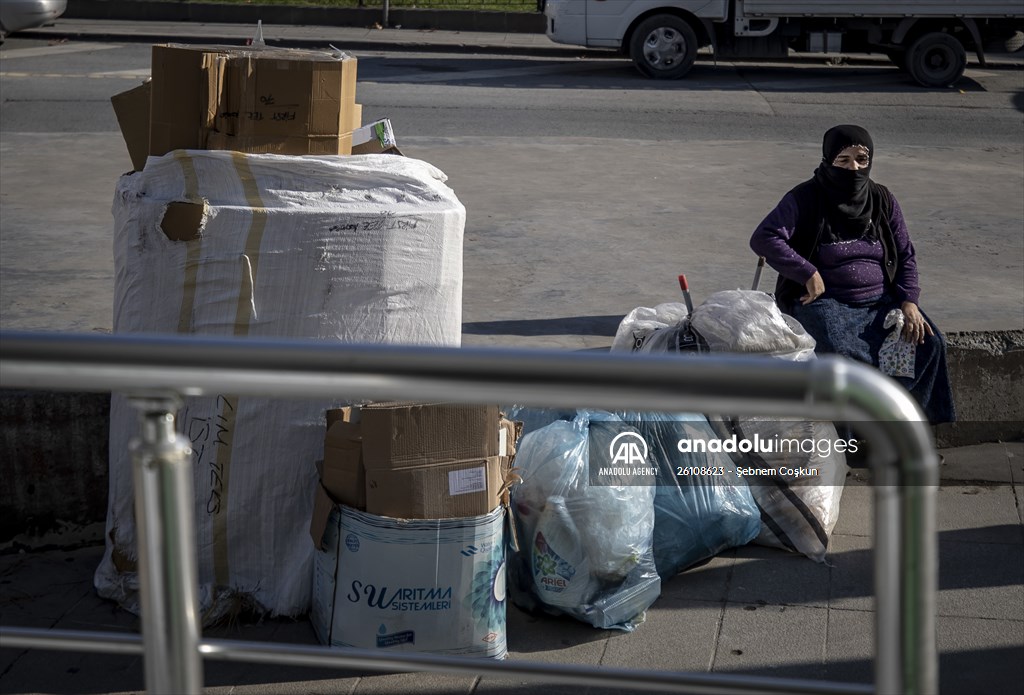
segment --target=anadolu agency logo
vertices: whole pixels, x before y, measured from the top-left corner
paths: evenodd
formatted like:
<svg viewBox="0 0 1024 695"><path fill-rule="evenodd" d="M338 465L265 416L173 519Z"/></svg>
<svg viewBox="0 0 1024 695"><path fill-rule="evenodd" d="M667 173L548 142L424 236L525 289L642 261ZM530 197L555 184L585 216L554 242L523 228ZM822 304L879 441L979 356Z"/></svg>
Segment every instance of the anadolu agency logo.
<svg viewBox="0 0 1024 695"><path fill-rule="evenodd" d="M601 460L603 465L591 469L591 484L600 485L650 485L656 482L658 474L657 466L649 462L651 450L645 438L636 431L628 430L617 433L611 440L606 451L591 449L591 461ZM607 453L607 459L602 455Z"/></svg>
<svg viewBox="0 0 1024 695"><path fill-rule="evenodd" d="M646 466L649 449L647 442L639 433L626 431L621 433L614 437L609 446L609 460L611 465L636 466Z"/></svg>

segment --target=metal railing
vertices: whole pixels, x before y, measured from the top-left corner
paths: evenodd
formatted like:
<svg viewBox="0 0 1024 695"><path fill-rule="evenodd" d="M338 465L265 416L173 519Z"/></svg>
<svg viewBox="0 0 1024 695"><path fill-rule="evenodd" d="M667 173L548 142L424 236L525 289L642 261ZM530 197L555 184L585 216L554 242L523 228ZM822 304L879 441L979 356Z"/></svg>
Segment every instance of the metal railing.
<svg viewBox="0 0 1024 695"><path fill-rule="evenodd" d="M522 678L635 690L708 693L872 693L868 685L716 674L629 670L447 657L424 654L382 654L377 651L201 639L198 621L196 553L191 512L192 484L187 442L174 431L173 415L179 396L225 393L268 396L391 399L438 399L471 403L498 402L567 407L770 415L791 415L858 422L873 438L875 589L875 693L938 693L935 609L937 567L935 518L938 460L928 427L918 406L902 388L870 367L829 357L803 363L729 356L689 358L541 351L425 348L181 337L0 333L0 385L7 388L126 392L141 413L141 437L133 446L139 561L141 635L0 627L2 646L143 654L146 688L153 693L200 692L204 659L379 670L438 672Z"/></svg>

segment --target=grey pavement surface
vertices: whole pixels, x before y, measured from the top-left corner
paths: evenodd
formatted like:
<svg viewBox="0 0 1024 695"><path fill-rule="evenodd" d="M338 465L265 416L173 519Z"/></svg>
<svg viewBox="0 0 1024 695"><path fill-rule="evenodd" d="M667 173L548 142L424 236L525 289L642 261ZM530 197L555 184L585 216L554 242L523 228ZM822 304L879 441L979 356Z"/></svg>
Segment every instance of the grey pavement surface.
<svg viewBox="0 0 1024 695"><path fill-rule="evenodd" d="M632 633L603 632L568 619L529 615L511 606L508 612L509 659L663 670L694 670L871 683L873 643L871 489L862 470L850 475L826 565L780 551L750 546L725 553L666 582L645 623ZM1024 444L1017 442L946 450L938 508L940 567L937 625L942 693L1019 693L1024 686ZM528 267L509 274L506 261L529 251L521 240L509 248L507 233L564 223L565 208L551 200L528 220L483 220L467 241L475 244L477 263L466 270L467 343L583 349L607 347L609 326L639 302L635 286L626 304L614 304L619 287L601 293L579 292L592 280L567 273L559 282ZM129 631L138 629L136 617L95 596L91 580L101 547L0 555L0 625ZM316 669L207 662L206 684L210 693L581 693L579 688L440 675L339 673ZM137 658L0 649L0 693L122 693L142 690L142 664ZM553 46L544 36L330 28L264 27L266 35L303 41L386 47L424 43L474 50L577 51ZM38 142L4 143L3 158L20 162L5 175L52 160L52 153L95 163L95 179L75 189L83 207L108 210L112 181L127 167L116 134L57 135L40 151ZM487 198L486 168L468 168L462 149L477 148L477 166L501 159L503 140L412 138L410 149L448 173L464 201ZM4 327L109 330L110 298L101 292L59 299L49 312L5 300ZM514 152L520 167L531 161L557 161L556 176L584 178L585 170L616 166L624 150L606 151L607 140L585 139L538 142ZM241 614L229 624L207 632L208 636L306 644L316 643L308 620L256 619ZM1020 148L970 162L977 185L1005 174L1005 199L1020 200ZM702 260L695 287L724 290L715 283L747 284L754 263ZM950 305L947 320L957 329L1021 328L1006 324L1006 315L980 316L975 302ZM676 261L659 257L660 249L629 238L610 250L641 257L649 272L675 278ZM663 189L656 188L612 219L595 221L606 228L629 224L641 210L668 218L670 211L656 202ZM906 147L890 170L894 178L913 179L917 159L930 153ZM654 143L628 140L624 146L661 166L675 162ZM695 162L710 153L751 154L741 143L704 143L690 150ZM33 33L58 39L67 32L102 31L86 20L61 20L56 27ZM159 41L152 25L123 23L118 40ZM245 39L246 27L203 27L202 40ZM754 192L757 176L742 185L752 198L737 203L750 210L763 209L773 195ZM587 231L580 227L548 252L568 258ZM986 259L958 260L955 243L952 254L934 259L952 273L965 262L985 264ZM60 258L39 260L56 272L81 273L76 264ZM518 307L557 306L553 313L524 321ZM714 212L695 205L689 212L704 224L714 225ZM759 144L755 156L777 159L782 146ZM82 283L109 284L110 275L100 271L80 277ZM645 288L647 303L675 299L670 286L662 296ZM984 288L983 292L1006 293L1019 306L1015 286ZM612 265L588 269L597 278L616 269ZM599 182L582 187L587 196L601 194ZM698 257L713 258L714 242L708 242ZM66 304L76 306L76 319L66 321ZM62 223L71 228L81 221L69 215ZM539 191L553 179L541 177L535 184ZM710 184L694 200L716 193ZM97 227L109 229L109 219L95 219ZM60 236L60 226L39 233Z"/></svg>

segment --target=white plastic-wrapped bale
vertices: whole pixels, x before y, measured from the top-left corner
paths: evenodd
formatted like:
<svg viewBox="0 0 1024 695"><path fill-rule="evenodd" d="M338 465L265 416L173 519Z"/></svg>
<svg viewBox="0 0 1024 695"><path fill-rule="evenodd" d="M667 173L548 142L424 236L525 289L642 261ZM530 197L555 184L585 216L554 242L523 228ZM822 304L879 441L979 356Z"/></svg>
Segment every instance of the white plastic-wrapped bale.
<svg viewBox="0 0 1024 695"><path fill-rule="evenodd" d="M243 154L221 151L177 151L148 161L144 171L120 178L113 205L115 272L114 330L118 333L173 333L266 338L298 338L342 342L459 346L461 337L462 257L465 211L440 170L422 161L393 155L300 157ZM314 462L322 456L325 411L363 395L339 393L336 400L291 400L220 395L188 398L178 415L178 429L192 442L201 606L208 624L243 603L275 615L296 615L309 611L313 547L307 533L316 481ZM94 579L99 593L137 611L136 544L129 442L137 433L137 414L126 399L115 396L112 402L107 550Z"/></svg>

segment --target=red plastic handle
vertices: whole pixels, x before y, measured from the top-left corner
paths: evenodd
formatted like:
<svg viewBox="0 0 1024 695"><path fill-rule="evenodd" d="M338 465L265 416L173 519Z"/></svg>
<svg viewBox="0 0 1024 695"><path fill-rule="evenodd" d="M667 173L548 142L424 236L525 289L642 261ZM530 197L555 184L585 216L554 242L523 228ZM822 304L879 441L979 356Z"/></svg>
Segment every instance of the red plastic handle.
<svg viewBox="0 0 1024 695"><path fill-rule="evenodd" d="M678 279L680 289L684 292L688 291L688 284L686 278L684 274L679 274Z"/></svg>

